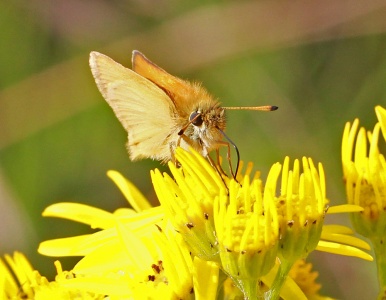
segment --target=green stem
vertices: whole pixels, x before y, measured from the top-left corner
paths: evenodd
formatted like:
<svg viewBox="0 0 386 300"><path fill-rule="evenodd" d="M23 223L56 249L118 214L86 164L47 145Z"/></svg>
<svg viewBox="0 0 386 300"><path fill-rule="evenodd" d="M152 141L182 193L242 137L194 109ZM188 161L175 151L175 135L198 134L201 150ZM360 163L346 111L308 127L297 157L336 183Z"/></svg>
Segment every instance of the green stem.
<svg viewBox="0 0 386 300"><path fill-rule="evenodd" d="M220 269L219 272L218 284L217 293L217 299L223 299L225 298L224 289L224 283L227 278L228 278L226 274Z"/></svg>
<svg viewBox="0 0 386 300"><path fill-rule="evenodd" d="M264 295L260 290L258 281L255 279L247 279L243 280L238 280L239 285L244 295L244 300L264 299Z"/></svg>
<svg viewBox="0 0 386 300"><path fill-rule="evenodd" d="M276 300L280 298L280 292L282 287L286 280L288 274L293 264L291 261L291 263L286 260L284 260L281 264L271 287L270 293L270 297L266 299L275 300Z"/></svg>
<svg viewBox="0 0 386 300"><path fill-rule="evenodd" d="M378 275L379 288L379 292L378 299L385 299L386 291L386 241L381 237L380 239L379 237L377 238L372 239L376 259Z"/></svg>

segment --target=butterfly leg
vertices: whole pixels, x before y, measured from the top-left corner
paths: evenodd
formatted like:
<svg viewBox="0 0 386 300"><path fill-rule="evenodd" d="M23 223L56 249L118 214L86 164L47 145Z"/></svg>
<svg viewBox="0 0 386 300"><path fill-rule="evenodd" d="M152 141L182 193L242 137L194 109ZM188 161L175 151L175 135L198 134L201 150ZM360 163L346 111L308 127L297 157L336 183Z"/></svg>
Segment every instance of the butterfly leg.
<svg viewBox="0 0 386 300"><path fill-rule="evenodd" d="M174 152L175 154L175 149L178 147L180 147L181 141L182 140L186 142L189 145L193 147L193 145L191 141L187 136L182 133L181 135L180 133L176 146L175 144L173 149L171 144L170 143L171 147L170 150L172 155L173 161L176 167L179 167L180 165L175 157Z"/></svg>
<svg viewBox="0 0 386 300"><path fill-rule="evenodd" d="M230 172L233 178L237 181L236 177L238 172L239 162L239 155L238 158L236 169L236 172L233 172L233 169L231 159L231 151L230 144L227 142L223 141L219 141L218 144L222 146L226 146L227 148L227 158L230 170Z"/></svg>
<svg viewBox="0 0 386 300"><path fill-rule="evenodd" d="M181 141L182 140L187 144L193 148L196 148L193 143L191 139L184 134L180 134L182 135L179 135L179 137L177 141L177 147L180 147Z"/></svg>
<svg viewBox="0 0 386 300"><path fill-rule="evenodd" d="M218 174L222 179L225 185L226 187L226 185L223 178L224 174L227 178L228 176L224 171L219 162L219 154L218 149L216 150L218 166L216 164L210 156L208 152L206 147L200 141L200 145L202 148L202 155L207 158L207 159L211 166L215 169ZM181 139L185 141L186 143L194 148L193 146L194 146L191 139L189 139L186 135L182 134L181 134L177 142L177 147L180 146Z"/></svg>
<svg viewBox="0 0 386 300"><path fill-rule="evenodd" d="M216 165L212 158L211 158L209 154L207 154L206 157L210 164L216 171L217 173L220 177L229 194L229 189L224 179L224 175L225 177L229 177L228 176L223 170L220 165ZM219 169L220 167L220 171Z"/></svg>
<svg viewBox="0 0 386 300"><path fill-rule="evenodd" d="M217 165L219 169L219 170L223 175L228 176L223 169L221 165L220 158L219 148L217 148L216 151L216 155Z"/></svg>
<svg viewBox="0 0 386 300"><path fill-rule="evenodd" d="M177 146L176 146L174 142L170 142L172 143L169 143L169 147L171 156L171 160L173 164L177 167L179 167L180 166L175 156L175 150Z"/></svg>

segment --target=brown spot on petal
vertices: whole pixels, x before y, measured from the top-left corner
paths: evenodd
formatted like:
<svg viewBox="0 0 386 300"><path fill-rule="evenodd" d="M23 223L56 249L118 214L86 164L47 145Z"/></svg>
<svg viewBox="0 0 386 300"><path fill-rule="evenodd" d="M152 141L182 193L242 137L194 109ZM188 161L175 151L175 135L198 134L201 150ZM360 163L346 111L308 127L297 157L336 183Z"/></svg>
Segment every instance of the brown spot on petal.
<svg viewBox="0 0 386 300"><path fill-rule="evenodd" d="M157 264L152 264L152 266L151 266L155 273L159 274L161 271L161 270L160 266L156 265Z"/></svg>

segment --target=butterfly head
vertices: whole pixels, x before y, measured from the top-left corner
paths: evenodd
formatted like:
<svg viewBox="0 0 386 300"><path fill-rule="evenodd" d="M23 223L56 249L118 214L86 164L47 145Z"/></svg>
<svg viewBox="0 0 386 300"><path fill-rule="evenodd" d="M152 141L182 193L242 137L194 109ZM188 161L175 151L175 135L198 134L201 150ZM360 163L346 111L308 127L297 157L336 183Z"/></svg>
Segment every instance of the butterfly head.
<svg viewBox="0 0 386 300"><path fill-rule="evenodd" d="M190 125L185 134L189 136L191 140L199 142L209 152L214 149L218 148L220 142L223 138L221 131L224 131L226 126L225 110L221 107L219 103L214 101L212 102L207 102L199 103L196 108L190 113L189 120Z"/></svg>

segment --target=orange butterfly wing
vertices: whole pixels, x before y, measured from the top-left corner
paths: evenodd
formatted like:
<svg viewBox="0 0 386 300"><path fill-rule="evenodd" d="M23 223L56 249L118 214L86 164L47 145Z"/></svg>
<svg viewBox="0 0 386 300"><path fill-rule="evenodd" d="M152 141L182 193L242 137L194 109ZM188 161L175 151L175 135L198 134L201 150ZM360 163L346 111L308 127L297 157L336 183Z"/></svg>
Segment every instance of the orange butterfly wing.
<svg viewBox="0 0 386 300"><path fill-rule="evenodd" d="M148 79L154 83L162 89L170 98L173 102L177 110L181 114L186 114L182 117L186 117L186 115L191 113L190 109L191 103L196 103L197 99L193 97L196 93L194 85L190 84L190 83L172 75L168 73L145 57L141 52L134 50L132 56L132 68L135 72Z"/></svg>

